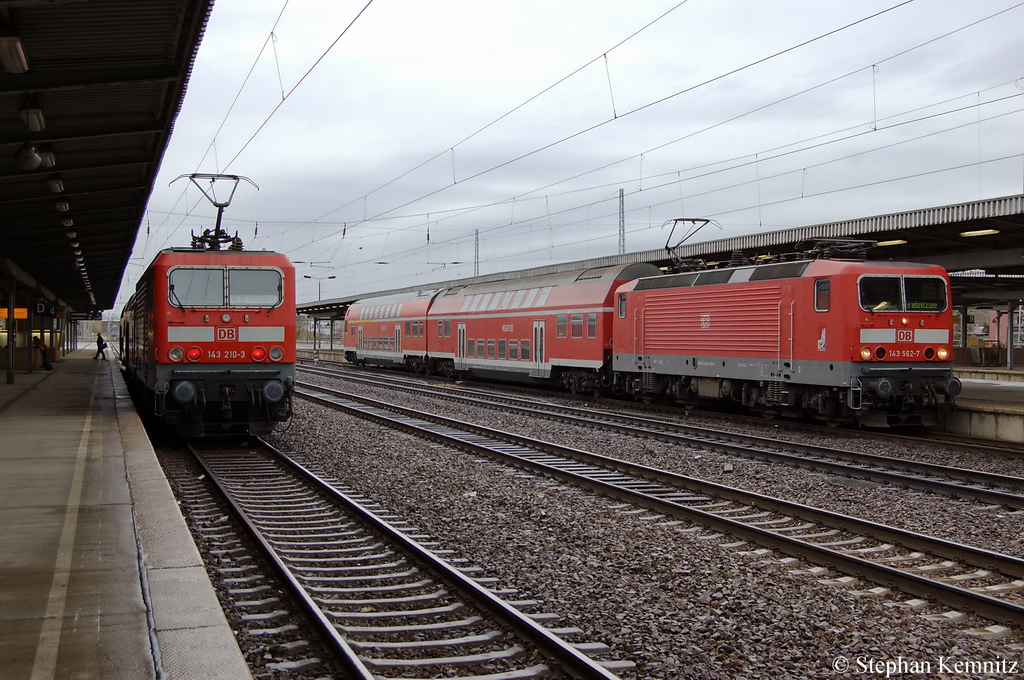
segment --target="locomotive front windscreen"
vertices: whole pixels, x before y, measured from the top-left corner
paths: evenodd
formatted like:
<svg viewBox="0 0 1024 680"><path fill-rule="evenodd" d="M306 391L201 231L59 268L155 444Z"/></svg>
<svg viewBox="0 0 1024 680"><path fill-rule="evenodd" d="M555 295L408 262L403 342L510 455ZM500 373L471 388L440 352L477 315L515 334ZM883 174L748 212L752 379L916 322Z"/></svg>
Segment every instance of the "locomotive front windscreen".
<svg viewBox="0 0 1024 680"><path fill-rule="evenodd" d="M229 306L245 306L272 307L278 305L282 299L282 280L281 273L275 269L229 269L228 276Z"/></svg>
<svg viewBox="0 0 1024 680"><path fill-rule="evenodd" d="M283 298L282 274L279 270L267 268L221 268L177 267L168 273L168 299L174 305L180 307L274 307L280 304Z"/></svg>
<svg viewBox="0 0 1024 680"><path fill-rule="evenodd" d="M905 312L916 312L937 313L945 310L947 305L946 286L944 278L931 276L923 277L905 276L862 276L859 282L860 301L862 309L870 311Z"/></svg>

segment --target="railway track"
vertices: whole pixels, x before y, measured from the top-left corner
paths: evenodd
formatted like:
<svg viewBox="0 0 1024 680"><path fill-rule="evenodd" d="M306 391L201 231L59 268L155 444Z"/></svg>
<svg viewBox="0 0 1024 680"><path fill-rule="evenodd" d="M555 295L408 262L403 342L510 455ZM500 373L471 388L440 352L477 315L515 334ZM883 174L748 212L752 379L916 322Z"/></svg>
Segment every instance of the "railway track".
<svg viewBox="0 0 1024 680"><path fill-rule="evenodd" d="M898 598L890 587L914 597L893 604L914 609L928 608L928 598L955 610L931 615L943 620L956 620L969 610L1000 624L1023 625L1024 617L1024 560L701 480L419 412L321 387L302 385L296 395L436 441L601 493L661 514L689 520L714 532L709 538L737 537L741 542L726 544L738 550L745 541L762 547L742 552L755 558L770 558L773 550L826 568L807 572L824 578L830 567L845 575L831 580L835 585L856 588L860 577L880 586L862 591L865 596ZM1009 630L996 626L974 632L978 635L1005 635Z"/></svg>
<svg viewBox="0 0 1024 680"><path fill-rule="evenodd" d="M190 448L208 479L213 483L314 626L350 678L470 677L480 679L509 680L562 675L581 678L615 679L614 670L632 668L632 662L594 661L586 653L600 654L608 650L602 643L572 643L565 640L582 633L575 628L546 628L540 624L558 616L535 611L540 602L503 600L515 592L488 590L489 580L470 577L479 569L445 557L413 529L400 529L401 522L342 488L337 482L323 479L265 443L258 447Z"/></svg>
<svg viewBox="0 0 1024 680"><path fill-rule="evenodd" d="M835 475L857 478L1013 508L1024 508L1024 478L1001 475L972 470L793 442L679 423L642 416L592 409L586 410L514 397L441 386L428 386L398 379L387 379L387 383L406 391L488 408L497 408L590 428L599 428L624 434L691 446L726 454L784 463ZM306 372L331 377L341 377L337 371L305 368ZM347 375L343 378L380 385L381 378L367 379Z"/></svg>
<svg viewBox="0 0 1024 680"><path fill-rule="evenodd" d="M839 436L883 443L897 441L913 445L942 446L951 450L974 454L1024 459L1024 444L1016 445L1006 441L985 440L957 434L925 430L916 434L898 433L891 430L880 431L848 427L838 428L796 420L786 419L774 421L788 431L815 434L832 437ZM548 402L553 397L584 399L597 405L605 404L614 409L637 409L642 407L644 415L672 419L685 415L719 418L725 416L732 422L762 426L768 421L764 417L729 411L704 411L659 403L647 404L610 397L592 397L515 384L497 384L468 380L461 382L458 392L478 394L488 398ZM432 376L402 377L402 373L391 370L355 366L344 362L301 360L297 365L298 370L329 372L346 379L399 386L422 387L436 381L435 387L441 389L452 382Z"/></svg>

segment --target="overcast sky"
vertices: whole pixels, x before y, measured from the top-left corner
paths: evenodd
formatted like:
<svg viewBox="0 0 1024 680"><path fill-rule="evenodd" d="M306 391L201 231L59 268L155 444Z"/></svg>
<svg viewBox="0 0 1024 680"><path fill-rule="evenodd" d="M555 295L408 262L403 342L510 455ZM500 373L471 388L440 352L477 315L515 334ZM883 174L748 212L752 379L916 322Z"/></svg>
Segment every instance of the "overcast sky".
<svg viewBox="0 0 1024 680"><path fill-rule="evenodd" d="M122 305L148 261L163 247L188 246L190 232L214 226L216 210L181 175L194 172L243 174L258 185L241 184L225 214L225 227L252 249L279 250L298 263L298 273L319 277L324 299L474 275L474 233L479 232L479 272L483 274L618 253L619 190L625 191L626 252L662 248L668 237L665 221L677 217L714 218L691 242L1017 194L1024 191L1024 4L1011 0L773 0L372 0L216 0L119 298ZM316 300L319 281L299 278L298 302Z"/></svg>

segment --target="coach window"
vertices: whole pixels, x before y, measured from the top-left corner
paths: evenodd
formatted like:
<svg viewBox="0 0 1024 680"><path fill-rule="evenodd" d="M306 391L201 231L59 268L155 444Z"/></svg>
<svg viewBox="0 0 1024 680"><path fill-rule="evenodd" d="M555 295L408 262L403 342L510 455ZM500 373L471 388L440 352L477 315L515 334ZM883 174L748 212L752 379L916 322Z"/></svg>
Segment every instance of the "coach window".
<svg viewBox="0 0 1024 680"><path fill-rule="evenodd" d="M815 311L822 312L826 312L830 310L830 279L817 279L815 282L815 300L814 305Z"/></svg>
<svg viewBox="0 0 1024 680"><path fill-rule="evenodd" d="M597 313L589 313L587 320L587 338L593 339L597 337Z"/></svg>
<svg viewBox="0 0 1024 680"><path fill-rule="evenodd" d="M571 317L571 337L574 339L583 339L583 314L573 314Z"/></svg>
<svg viewBox="0 0 1024 680"><path fill-rule="evenodd" d="M437 325L437 337L444 337L444 323L442 320L438 320Z"/></svg>
<svg viewBox="0 0 1024 680"><path fill-rule="evenodd" d="M224 306L224 269L176 268L169 273L168 297L171 303L179 307L193 307Z"/></svg>
<svg viewBox="0 0 1024 680"><path fill-rule="evenodd" d="M411 321L407 320L405 323L405 337L411 337Z"/></svg>
<svg viewBox="0 0 1024 680"><path fill-rule="evenodd" d="M626 298L625 294L618 294L618 318L622 319L626 318Z"/></svg>
<svg viewBox="0 0 1024 680"><path fill-rule="evenodd" d="M495 340L491 339L488 339L486 344L487 358L490 359L495 359Z"/></svg>
<svg viewBox="0 0 1024 680"><path fill-rule="evenodd" d="M529 339L521 339L520 342L520 348L521 360L529 361L531 357L531 344Z"/></svg>
<svg viewBox="0 0 1024 680"><path fill-rule="evenodd" d="M498 355L497 359L506 359L507 353L506 354L507 346L507 341L504 339L499 339L497 342Z"/></svg>
<svg viewBox="0 0 1024 680"><path fill-rule="evenodd" d="M471 338L467 340L467 357L471 358L475 358L476 348L475 350L476 344L476 340Z"/></svg>
<svg viewBox="0 0 1024 680"><path fill-rule="evenodd" d="M444 337L451 337L451 320L444 320Z"/></svg>
<svg viewBox="0 0 1024 680"><path fill-rule="evenodd" d="M511 304L510 303L510 308L518 308L520 307L525 296L527 291L524 289L516 292L515 296Z"/></svg>
<svg viewBox="0 0 1024 680"><path fill-rule="evenodd" d="M534 304L535 307L541 307L545 305L551 292L553 289L553 287L549 286L540 289L537 299Z"/></svg>
<svg viewBox="0 0 1024 680"><path fill-rule="evenodd" d="M508 356L509 360L518 360L518 354L519 346L517 340L510 340L508 344Z"/></svg>
<svg viewBox="0 0 1024 680"><path fill-rule="evenodd" d="M568 334L568 316L564 314L556 315L556 338L566 338Z"/></svg>

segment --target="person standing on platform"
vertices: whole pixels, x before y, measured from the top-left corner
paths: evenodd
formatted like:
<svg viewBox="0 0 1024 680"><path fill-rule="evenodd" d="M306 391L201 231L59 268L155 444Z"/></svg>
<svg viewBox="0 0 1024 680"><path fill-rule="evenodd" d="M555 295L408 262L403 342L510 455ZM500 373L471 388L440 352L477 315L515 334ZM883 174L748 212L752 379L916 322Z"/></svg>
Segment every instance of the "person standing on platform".
<svg viewBox="0 0 1024 680"><path fill-rule="evenodd" d="M33 337L33 346L39 349L41 353L41 364L43 369L50 372L53 368L48 353L49 347L38 337Z"/></svg>
<svg viewBox="0 0 1024 680"><path fill-rule="evenodd" d="M97 333L97 351L94 360L101 357L105 362L107 359L104 349L105 351L107 344L100 333Z"/></svg>

